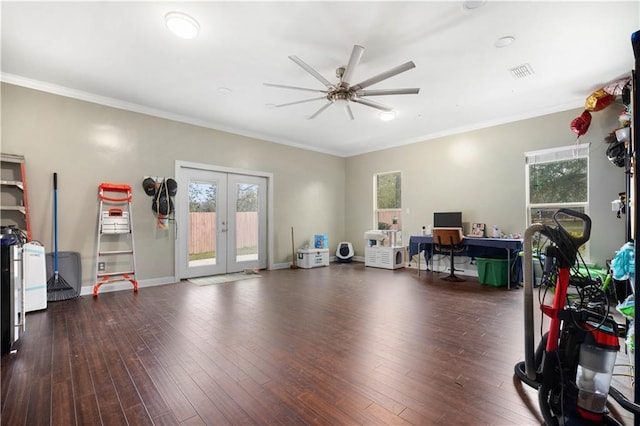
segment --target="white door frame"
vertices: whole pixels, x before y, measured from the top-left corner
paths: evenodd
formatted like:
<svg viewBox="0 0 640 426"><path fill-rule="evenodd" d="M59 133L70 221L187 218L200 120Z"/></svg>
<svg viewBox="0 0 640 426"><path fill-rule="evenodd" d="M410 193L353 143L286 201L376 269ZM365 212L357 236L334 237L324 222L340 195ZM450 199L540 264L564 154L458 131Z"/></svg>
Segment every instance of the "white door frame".
<svg viewBox="0 0 640 426"><path fill-rule="evenodd" d="M267 263L269 271L274 268L274 241L273 196L274 192L273 187L274 184L273 173L267 172L226 167L207 164L176 160L174 176L178 176L179 171L182 167L217 172L262 177L266 178L267 182ZM179 272L180 268L179 243L178 240L180 233L176 231L175 236L176 240L174 246L174 282L180 282ZM189 191L183 188L178 188L175 201L176 205L182 205L179 203L185 203ZM175 210L176 217L175 218L177 227L186 226L188 220L179 213L180 209Z"/></svg>

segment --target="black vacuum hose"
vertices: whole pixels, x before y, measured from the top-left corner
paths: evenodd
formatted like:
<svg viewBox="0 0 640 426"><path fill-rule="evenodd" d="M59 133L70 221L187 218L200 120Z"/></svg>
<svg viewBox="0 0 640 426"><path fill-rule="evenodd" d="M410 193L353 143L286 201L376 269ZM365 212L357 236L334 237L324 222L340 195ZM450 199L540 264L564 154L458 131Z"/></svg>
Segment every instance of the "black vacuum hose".
<svg viewBox="0 0 640 426"><path fill-rule="evenodd" d="M552 415L549 405L548 400L550 389L542 383L538 391L538 395L539 407L544 420L547 426L559 426L557 418Z"/></svg>

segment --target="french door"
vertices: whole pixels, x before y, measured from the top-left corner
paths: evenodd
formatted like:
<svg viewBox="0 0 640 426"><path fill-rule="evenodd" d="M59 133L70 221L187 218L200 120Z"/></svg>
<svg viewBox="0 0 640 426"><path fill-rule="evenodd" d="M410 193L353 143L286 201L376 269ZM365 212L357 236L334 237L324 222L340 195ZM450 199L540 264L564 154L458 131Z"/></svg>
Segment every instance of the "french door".
<svg viewBox="0 0 640 426"><path fill-rule="evenodd" d="M176 217L178 224L177 263L178 279L237 272L247 269L267 268L267 177L241 174L195 167L177 166L178 195L182 193L181 197L176 196Z"/></svg>

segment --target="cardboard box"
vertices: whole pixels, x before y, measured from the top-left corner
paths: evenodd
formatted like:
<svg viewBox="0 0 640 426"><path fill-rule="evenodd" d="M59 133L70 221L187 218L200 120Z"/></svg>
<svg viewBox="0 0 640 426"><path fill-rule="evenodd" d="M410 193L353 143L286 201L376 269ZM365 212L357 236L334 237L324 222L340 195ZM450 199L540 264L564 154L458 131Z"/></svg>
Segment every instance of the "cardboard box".
<svg viewBox="0 0 640 426"><path fill-rule="evenodd" d="M329 247L328 240L328 236L325 234L318 234L314 235L314 247L317 248L324 249L328 249Z"/></svg>

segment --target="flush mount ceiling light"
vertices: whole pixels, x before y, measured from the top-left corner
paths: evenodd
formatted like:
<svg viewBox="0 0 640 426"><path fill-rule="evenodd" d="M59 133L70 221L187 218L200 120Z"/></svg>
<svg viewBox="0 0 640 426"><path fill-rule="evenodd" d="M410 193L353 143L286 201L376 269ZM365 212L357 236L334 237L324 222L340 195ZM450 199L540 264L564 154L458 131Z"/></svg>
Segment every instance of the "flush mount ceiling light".
<svg viewBox="0 0 640 426"><path fill-rule="evenodd" d="M503 48L508 46L514 42L515 41L515 37L511 36L505 36L500 38L495 41L494 46L497 48Z"/></svg>
<svg viewBox="0 0 640 426"><path fill-rule="evenodd" d="M481 7L485 4L485 0L475 0L477 1L471 0L467 0L463 2L463 9L468 10L473 10Z"/></svg>
<svg viewBox="0 0 640 426"><path fill-rule="evenodd" d="M165 15L165 21L167 28L173 32L178 37L186 39L193 39L198 35L199 29L199 24L195 19L184 13L180 12L170 12Z"/></svg>
<svg viewBox="0 0 640 426"><path fill-rule="evenodd" d="M397 114L396 113L396 112L392 110L393 111L382 111L379 113L378 114L379 119L383 121L390 121L395 119Z"/></svg>

